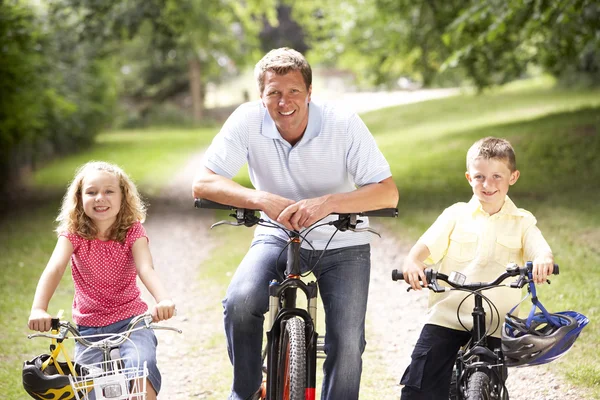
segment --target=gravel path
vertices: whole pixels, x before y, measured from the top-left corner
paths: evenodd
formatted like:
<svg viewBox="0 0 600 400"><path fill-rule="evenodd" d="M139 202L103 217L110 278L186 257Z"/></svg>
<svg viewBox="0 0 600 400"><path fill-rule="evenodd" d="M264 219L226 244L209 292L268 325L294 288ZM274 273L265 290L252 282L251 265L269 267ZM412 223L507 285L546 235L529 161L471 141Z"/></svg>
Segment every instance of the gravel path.
<svg viewBox="0 0 600 400"><path fill-rule="evenodd" d="M214 219L210 213L201 213L193 209L191 197L191 184L195 169L200 165L202 154L196 154L164 190L161 197L151 199L148 218L145 224L147 230L156 267L177 304L179 314L167 324L183 329L183 335L167 332L159 332L159 365L163 374L163 386L160 396L162 400L209 399L225 399L229 383L217 388L207 378L223 367L227 356L225 347L215 347L211 341L223 334L222 313L214 310L223 296L222 290L200 282L201 264L214 246L216 236L209 236L208 229ZM388 372L381 380L385 382L385 393L381 393L381 400L399 399L400 389L398 382L410 359L410 355L423 323L427 301L427 293L406 292L406 286L390 280L391 269L400 267L408 249L408 243L401 243L388 232L382 239L374 239L372 249L372 268L368 314L369 333L367 351L378 352L377 359L384 363ZM576 400L593 398L586 391L572 386L543 366L518 369L510 369L508 387L512 399L557 400L571 399Z"/></svg>

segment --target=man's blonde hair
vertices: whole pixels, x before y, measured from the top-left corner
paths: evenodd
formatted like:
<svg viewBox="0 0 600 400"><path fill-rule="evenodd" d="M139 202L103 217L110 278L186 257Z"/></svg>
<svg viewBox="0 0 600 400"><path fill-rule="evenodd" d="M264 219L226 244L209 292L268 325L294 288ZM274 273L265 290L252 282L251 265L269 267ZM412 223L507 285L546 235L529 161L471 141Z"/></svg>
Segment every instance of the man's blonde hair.
<svg viewBox="0 0 600 400"><path fill-rule="evenodd" d="M467 169L468 171L470 166L477 158L502 160L506 163L510 170L512 172L516 171L516 159L513 147L507 140L501 138L491 137L486 137L475 142L470 148L467 153L466 162Z"/></svg>
<svg viewBox="0 0 600 400"><path fill-rule="evenodd" d="M104 171L117 177L122 195L121 206L116 220L109 230L108 235L109 239L123 242L130 227L137 221L144 222L146 215L146 207L134 183L124 171L116 165L100 161L91 161L79 167L64 196L62 202L60 212L57 218L58 225L55 231L59 234L67 232L77 234L86 239L92 240L96 238L98 231L94 223L85 213L83 209L82 192L82 183L87 174L93 171Z"/></svg>
<svg viewBox="0 0 600 400"><path fill-rule="evenodd" d="M260 95L264 90L265 86L264 81L264 76L267 71L272 71L279 75L284 75L291 71L300 71L304 80L307 91L312 83L312 71L309 64L301 53L291 48L284 47L269 51L255 66L254 72Z"/></svg>

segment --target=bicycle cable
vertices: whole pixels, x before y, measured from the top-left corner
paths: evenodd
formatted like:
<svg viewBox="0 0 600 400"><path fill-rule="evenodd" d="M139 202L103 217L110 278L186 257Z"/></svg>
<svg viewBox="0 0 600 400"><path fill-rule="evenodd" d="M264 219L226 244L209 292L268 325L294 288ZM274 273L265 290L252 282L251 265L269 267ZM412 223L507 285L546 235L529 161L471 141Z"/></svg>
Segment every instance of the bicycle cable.
<svg viewBox="0 0 600 400"><path fill-rule="evenodd" d="M481 292L482 290L499 287L506 287L506 285L496 285L474 290L467 289L461 288L454 288L451 290L456 290L463 291L469 293L461 301L458 306L456 315L458 321L465 331L470 332L470 331L463 323L460 317L460 310L463 304L469 297L479 294L489 307L490 311L490 323L485 333L484 337L489 336L491 332L495 332L500 326L500 318L499 311L494 303L486 296ZM496 324L492 331L491 327L495 320L494 316L497 316ZM483 338L478 342L473 345L481 345Z"/></svg>

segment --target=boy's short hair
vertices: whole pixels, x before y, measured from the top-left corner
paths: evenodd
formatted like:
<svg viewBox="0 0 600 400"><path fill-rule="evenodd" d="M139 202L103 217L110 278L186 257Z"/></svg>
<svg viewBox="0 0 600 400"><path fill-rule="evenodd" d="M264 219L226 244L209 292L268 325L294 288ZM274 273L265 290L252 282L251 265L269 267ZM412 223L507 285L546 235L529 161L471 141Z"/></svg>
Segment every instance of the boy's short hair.
<svg viewBox="0 0 600 400"><path fill-rule="evenodd" d="M474 161L479 158L488 159L496 159L505 161L511 172L516 171L516 159L513 147L512 146L509 141L501 138L491 137L486 137L475 142L470 148L467 153L466 162L467 170Z"/></svg>
<svg viewBox="0 0 600 400"><path fill-rule="evenodd" d="M279 75L284 75L291 71L300 71L303 77L307 91L312 83L312 71L309 64L301 53L291 48L284 47L269 51L256 65L254 71L255 77L258 85L259 91L262 95L265 86L264 81L264 76L267 71L272 71Z"/></svg>

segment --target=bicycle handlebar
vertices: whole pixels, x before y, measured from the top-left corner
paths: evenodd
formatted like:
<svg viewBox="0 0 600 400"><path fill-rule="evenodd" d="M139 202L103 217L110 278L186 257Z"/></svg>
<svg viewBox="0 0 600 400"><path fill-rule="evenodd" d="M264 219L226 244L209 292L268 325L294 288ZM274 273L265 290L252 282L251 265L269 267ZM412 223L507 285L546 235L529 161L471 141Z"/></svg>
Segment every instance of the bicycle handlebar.
<svg viewBox="0 0 600 400"><path fill-rule="evenodd" d="M52 318L52 330L57 330L58 334L44 333L37 333L28 335L29 340L36 337L44 337L61 341L69 338L68 334L71 333L73 339L86 347L116 347L120 345L128 339L132 332L136 330L136 326L143 322L146 325L141 328L160 330L170 330L182 333L180 329L172 327L157 325L152 323L152 315L149 313L144 313L133 318L129 323L126 330L122 333L108 334L102 336L109 336L99 341L93 342L81 335L79 331L71 322L62 320L58 318Z"/></svg>
<svg viewBox="0 0 600 400"><path fill-rule="evenodd" d="M452 287L456 289L464 289L474 291L493 287L498 285L508 278L515 276L519 276L518 280L510 285L513 288L522 288L528 281L525 276L532 271L533 265L532 261L527 261L525 267L521 267L513 263L506 266L506 271L501 274L494 280L490 282L476 282L464 284L466 277L462 274L454 272L449 276L429 268L424 270L426 278L428 283L427 288L435 292L444 292L451 289L439 285L436 281L440 280L447 283ZM395 268L392 272L392 280L396 281L400 280L404 280L403 273ZM554 264L552 275L559 275L559 266Z"/></svg>
<svg viewBox="0 0 600 400"><path fill-rule="evenodd" d="M254 212L254 211L259 212L260 210L245 209L245 208L228 205L208 200L207 199L197 198L194 202L195 208L211 209L228 210L244 210ZM380 209L368 211L352 213L337 213L335 212L330 214L337 215L348 215L353 214L359 216L370 217L368 216L377 217L398 217L398 212L397 208L383 208L385 209Z"/></svg>

